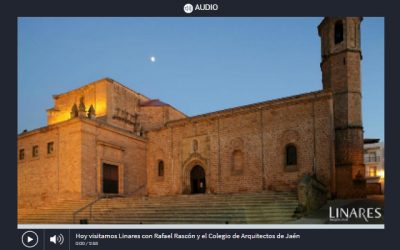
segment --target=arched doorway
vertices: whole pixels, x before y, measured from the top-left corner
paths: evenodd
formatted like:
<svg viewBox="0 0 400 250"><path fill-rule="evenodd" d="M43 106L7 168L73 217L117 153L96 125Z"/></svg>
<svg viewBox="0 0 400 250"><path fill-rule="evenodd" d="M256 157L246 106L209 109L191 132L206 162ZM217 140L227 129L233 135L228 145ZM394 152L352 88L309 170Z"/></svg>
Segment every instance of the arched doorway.
<svg viewBox="0 0 400 250"><path fill-rule="evenodd" d="M203 193L205 193L206 187L205 171L204 171L203 167L197 165L193 167L190 173L191 191L192 194Z"/></svg>

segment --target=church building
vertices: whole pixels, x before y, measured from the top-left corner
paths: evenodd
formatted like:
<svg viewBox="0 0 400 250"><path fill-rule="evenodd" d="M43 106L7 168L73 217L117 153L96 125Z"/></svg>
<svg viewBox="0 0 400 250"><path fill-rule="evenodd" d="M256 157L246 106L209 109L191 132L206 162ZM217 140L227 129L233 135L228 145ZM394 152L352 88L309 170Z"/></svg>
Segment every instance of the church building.
<svg viewBox="0 0 400 250"><path fill-rule="evenodd" d="M100 197L104 195L130 196L168 196L199 193L212 194L255 193L266 190L279 191L297 191L301 180L306 176L312 177L326 189L326 198L345 198L364 197L366 188L364 175L363 148L363 132L361 110L361 89L360 64L362 57L360 46L360 17L325 17L318 27L318 32L321 39L321 52L322 90L227 109L190 117L171 105L136 92L110 78L101 79L65 93L54 95L54 107L47 110L47 126L30 131L25 131L18 135L18 207L36 207L59 200L76 200Z"/></svg>

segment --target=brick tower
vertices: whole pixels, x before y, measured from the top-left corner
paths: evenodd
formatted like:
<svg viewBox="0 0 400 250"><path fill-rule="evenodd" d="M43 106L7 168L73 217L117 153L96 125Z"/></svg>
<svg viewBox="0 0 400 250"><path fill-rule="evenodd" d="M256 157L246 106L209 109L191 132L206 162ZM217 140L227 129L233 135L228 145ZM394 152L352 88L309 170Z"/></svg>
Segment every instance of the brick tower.
<svg viewBox="0 0 400 250"><path fill-rule="evenodd" d="M361 110L361 89L360 62L362 58L360 42L360 26L362 19L361 17L325 17L318 27L319 36L321 37L321 50L322 60L321 64L323 87L324 91L331 91L333 95L335 139L335 176L336 196L339 198L346 198L365 197L365 191L366 185L364 176L365 172L365 167L363 161L363 132Z"/></svg>

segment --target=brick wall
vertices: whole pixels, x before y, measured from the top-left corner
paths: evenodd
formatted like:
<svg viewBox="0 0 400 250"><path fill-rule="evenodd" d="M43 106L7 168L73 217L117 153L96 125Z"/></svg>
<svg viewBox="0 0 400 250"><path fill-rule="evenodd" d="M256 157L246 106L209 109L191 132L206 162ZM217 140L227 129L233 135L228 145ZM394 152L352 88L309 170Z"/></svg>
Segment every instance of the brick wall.
<svg viewBox="0 0 400 250"><path fill-rule="evenodd" d="M119 188L120 194L129 195L143 195L146 191L146 140L125 131L118 129L86 119L75 118L71 120L63 122L20 135L18 141L18 150L25 149L25 156L23 160L18 160L18 207L34 207L58 200L70 200L95 197L102 192L102 163L118 165L120 172ZM47 154L47 142L54 142L54 150L53 154ZM35 145L39 146L39 153L37 157L32 157L32 149Z"/></svg>
<svg viewBox="0 0 400 250"><path fill-rule="evenodd" d="M299 179L306 173L312 173L314 162L318 178L330 189L334 187L332 180L334 161L334 148L333 140L334 136L332 112L332 96L328 93L319 92L300 96L232 109L168 123L166 128L150 132L147 159L147 173L148 191L150 195L160 195L186 193L190 192L190 169L196 165L201 165L206 171L206 192L217 193L254 192L265 189L284 190L291 190L296 189ZM298 152L298 162L295 171L285 171L285 146L290 143L296 145ZM157 163L161 160L165 161L165 173L164 177L159 177ZM241 159L239 163L235 163L235 159Z"/></svg>
<svg viewBox="0 0 400 250"><path fill-rule="evenodd" d="M65 122L63 127L57 126L51 126L21 135L18 140L18 149L25 149L25 160L18 160L18 206L23 207L36 206L59 199L76 199L80 198L81 186L80 169L81 161L81 144L80 125L75 121ZM39 146L39 154L36 158L32 156L32 147L35 145ZM54 142L54 151L50 154L47 153L47 143Z"/></svg>

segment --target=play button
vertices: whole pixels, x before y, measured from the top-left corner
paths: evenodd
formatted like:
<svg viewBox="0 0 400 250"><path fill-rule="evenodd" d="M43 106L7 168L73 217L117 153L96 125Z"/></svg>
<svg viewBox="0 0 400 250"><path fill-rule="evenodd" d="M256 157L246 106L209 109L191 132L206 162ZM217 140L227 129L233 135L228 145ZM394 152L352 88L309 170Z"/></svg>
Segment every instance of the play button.
<svg viewBox="0 0 400 250"><path fill-rule="evenodd" d="M32 248L36 246L38 243L38 235L33 231L27 231L23 233L21 238L22 242L23 245L28 248Z"/></svg>

